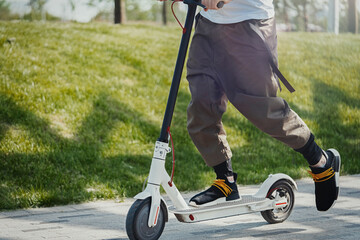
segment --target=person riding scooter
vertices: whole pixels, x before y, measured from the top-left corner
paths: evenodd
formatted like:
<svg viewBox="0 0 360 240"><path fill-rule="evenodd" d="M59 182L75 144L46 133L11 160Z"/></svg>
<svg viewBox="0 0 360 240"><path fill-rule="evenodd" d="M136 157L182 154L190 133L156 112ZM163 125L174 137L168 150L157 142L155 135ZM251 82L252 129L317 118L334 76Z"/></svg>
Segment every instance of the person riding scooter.
<svg viewBox="0 0 360 240"><path fill-rule="evenodd" d="M236 184L237 177L232 168L232 154L222 122L222 117L226 110L229 101L234 105L236 109L258 128L264 132L302 154L309 164L315 184L316 207L320 211L326 211L333 205L338 196L339 187L340 156L336 149L322 150L315 141L315 138L303 120L293 111L285 100L277 96L277 92L280 87L278 79L278 74L274 74L276 66L271 65L271 60L277 64L277 39L274 8L272 0L224 0L225 5L220 10L217 6L219 0L202 0L202 4L206 6L197 16L195 31L190 48L187 66L187 77L191 94L191 100L187 112L188 119L187 124L188 131L191 138L207 165L213 168L216 174L216 179L210 188L196 195L190 199L190 205L197 206L210 205L221 202L235 200L240 198Z"/></svg>

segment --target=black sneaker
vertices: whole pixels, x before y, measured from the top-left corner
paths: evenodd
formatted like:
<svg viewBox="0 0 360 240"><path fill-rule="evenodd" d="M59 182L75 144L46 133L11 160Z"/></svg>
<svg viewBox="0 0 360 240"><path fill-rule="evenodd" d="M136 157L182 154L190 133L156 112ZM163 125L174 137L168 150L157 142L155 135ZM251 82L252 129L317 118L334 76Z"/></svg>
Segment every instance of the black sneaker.
<svg viewBox="0 0 360 240"><path fill-rule="evenodd" d="M190 199L189 204L189 205L198 207L209 206L217 204L228 201L241 199L240 198L236 184L237 174L233 172L234 176L234 182L230 183L225 175L224 178L220 179L216 179L210 188L196 195Z"/></svg>
<svg viewBox="0 0 360 240"><path fill-rule="evenodd" d="M339 194L339 179L341 160L340 155L337 150L333 149L328 149L326 153L328 157L324 168L319 168L309 167L312 169L309 172L312 176L315 183L315 188L316 206L319 211L326 211L332 207L337 199Z"/></svg>

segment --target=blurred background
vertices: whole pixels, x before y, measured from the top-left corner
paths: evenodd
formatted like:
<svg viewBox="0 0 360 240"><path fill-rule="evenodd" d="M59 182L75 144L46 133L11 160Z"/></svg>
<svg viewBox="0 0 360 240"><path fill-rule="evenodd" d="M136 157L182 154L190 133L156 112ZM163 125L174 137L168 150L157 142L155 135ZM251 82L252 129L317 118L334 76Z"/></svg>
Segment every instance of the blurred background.
<svg viewBox="0 0 360 240"><path fill-rule="evenodd" d="M160 2L153 0L0 0L0 20L50 21L66 21L87 22L96 21L122 23L137 21L167 25L176 22L172 15L171 10L168 6L172 2ZM337 34L338 32L348 32L359 33L359 22L360 0L274 0L279 31L333 32ZM185 14L185 9L183 4L175 4L174 8L177 15L181 20Z"/></svg>
<svg viewBox="0 0 360 240"><path fill-rule="evenodd" d="M155 0L0 0L0 210L61 205L101 199L116 199L120 201L125 197L131 197L140 192L150 167L152 151L160 129L173 72L181 31L171 12L172 1L162 2ZM343 161L341 174L360 174L360 40L359 29L359 0L274 0L278 25L278 52L280 69L296 89L295 95L286 91L278 92L302 118L313 132L320 146L335 147L341 152ZM295 179L308 177L308 167L302 156L259 130L230 104L223 118L234 158L233 166L237 171L239 184L256 184L262 182L270 174L280 172L285 173ZM215 177L212 169L206 166L188 134L186 127L186 111L191 95L183 73L171 130L174 138L177 163L175 170L175 181L180 191L193 191L206 188ZM184 22L186 4L174 3L173 8L180 21ZM172 168L172 161L167 161L166 167L169 172Z"/></svg>

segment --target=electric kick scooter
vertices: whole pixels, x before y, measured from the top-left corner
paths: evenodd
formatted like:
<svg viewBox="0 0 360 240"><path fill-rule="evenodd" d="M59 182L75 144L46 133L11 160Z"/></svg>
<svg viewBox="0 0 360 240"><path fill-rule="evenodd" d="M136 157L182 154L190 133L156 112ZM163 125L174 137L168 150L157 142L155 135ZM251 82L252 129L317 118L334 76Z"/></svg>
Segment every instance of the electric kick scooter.
<svg viewBox="0 0 360 240"><path fill-rule="evenodd" d="M293 189L297 190L297 186L293 179L284 174L278 174L270 175L265 181L255 195L242 195L240 200L236 200L205 207L193 207L188 205L172 181L165 168L166 155L172 150L169 146L169 134L168 130L170 126L177 96L186 55L197 6L205 7L201 4L201 0L183 0L183 3L188 5L188 9L174 73L163 121L160 136L156 142L146 188L143 192L138 194L133 198L137 199L130 208L126 220L126 229L129 239L148 240L158 239L164 230L165 224L168 220L168 211L172 212L180 222L192 223L202 221L249 213L260 212L266 221L270 223L279 223L285 221L289 216L294 205L294 194ZM173 204L172 208L168 208L166 203L160 194L160 186L162 186ZM222 7L223 2L219 2L218 8Z"/></svg>

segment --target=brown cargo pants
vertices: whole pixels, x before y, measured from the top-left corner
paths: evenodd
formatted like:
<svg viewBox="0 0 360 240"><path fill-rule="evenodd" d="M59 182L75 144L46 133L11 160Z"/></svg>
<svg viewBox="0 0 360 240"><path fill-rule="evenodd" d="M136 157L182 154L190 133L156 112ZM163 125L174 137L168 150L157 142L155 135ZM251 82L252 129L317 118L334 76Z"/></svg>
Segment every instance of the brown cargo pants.
<svg viewBox="0 0 360 240"><path fill-rule="evenodd" d="M226 110L229 100L237 109L242 114L259 129L294 149L299 149L306 144L310 136L310 130L298 115L291 109L285 100L277 96L279 85L274 75L269 63L267 50L263 41L249 26L249 21L232 24L216 24L200 16L196 24L195 31L190 48L187 66L187 76L192 98L188 108L188 120L187 125L190 136L208 166L212 167L232 158L232 153L226 138L226 134L222 122L222 116ZM266 20L251 20L256 22L275 58L277 58L277 41L275 21L272 17Z"/></svg>

